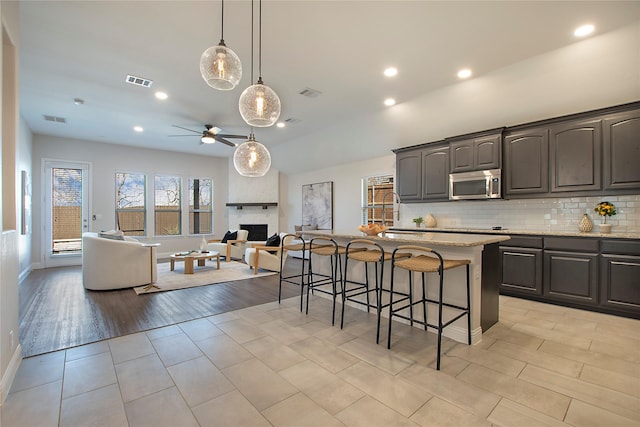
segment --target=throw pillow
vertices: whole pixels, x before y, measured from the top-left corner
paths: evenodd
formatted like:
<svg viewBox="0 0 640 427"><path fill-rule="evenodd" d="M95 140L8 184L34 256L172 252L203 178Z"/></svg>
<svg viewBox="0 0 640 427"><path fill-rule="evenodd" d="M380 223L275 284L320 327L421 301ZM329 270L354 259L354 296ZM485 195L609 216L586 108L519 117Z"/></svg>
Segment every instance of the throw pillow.
<svg viewBox="0 0 640 427"><path fill-rule="evenodd" d="M99 233L99 237L116 240L124 240L124 236L122 231L118 230L110 230L108 231L102 231Z"/></svg>
<svg viewBox="0 0 640 427"><path fill-rule="evenodd" d="M302 225L294 225L294 230L295 232L299 232L302 231Z"/></svg>
<svg viewBox="0 0 640 427"><path fill-rule="evenodd" d="M272 246L276 247L280 245L280 237L277 232L274 235L268 238L266 242L266 246Z"/></svg>
<svg viewBox="0 0 640 427"><path fill-rule="evenodd" d="M236 240L237 238L237 231L235 232L227 231L221 241L221 243L227 243L228 240Z"/></svg>
<svg viewBox="0 0 640 427"><path fill-rule="evenodd" d="M318 230L318 225L316 224L314 225L303 225L302 227L302 231L309 231Z"/></svg>

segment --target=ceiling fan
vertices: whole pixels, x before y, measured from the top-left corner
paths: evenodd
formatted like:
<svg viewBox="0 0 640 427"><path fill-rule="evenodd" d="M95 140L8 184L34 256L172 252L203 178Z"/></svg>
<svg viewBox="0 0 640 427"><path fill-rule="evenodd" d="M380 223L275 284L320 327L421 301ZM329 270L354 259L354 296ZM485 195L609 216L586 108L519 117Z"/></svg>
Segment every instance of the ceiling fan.
<svg viewBox="0 0 640 427"><path fill-rule="evenodd" d="M238 144L232 142L227 140L226 138L233 138L248 139L247 135L238 135L226 134L218 133L222 130L209 124L207 124L204 131L198 131L190 129L176 125L171 126L188 131L197 134L201 134L201 143L206 144L212 144L216 142L216 141L235 148ZM191 136L195 136L190 134L188 135L168 135L172 137Z"/></svg>

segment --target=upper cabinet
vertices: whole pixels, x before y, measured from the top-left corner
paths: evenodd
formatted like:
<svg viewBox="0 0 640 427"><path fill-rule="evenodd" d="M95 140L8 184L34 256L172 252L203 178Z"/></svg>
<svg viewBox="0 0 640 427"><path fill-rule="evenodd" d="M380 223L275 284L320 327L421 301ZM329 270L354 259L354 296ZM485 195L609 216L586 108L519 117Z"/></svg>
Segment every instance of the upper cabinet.
<svg viewBox="0 0 640 427"><path fill-rule="evenodd" d="M602 144L601 119L593 120L576 120L550 127L550 140L549 144L550 160L550 170L551 192L579 191L588 190L601 190L601 157Z"/></svg>
<svg viewBox="0 0 640 427"><path fill-rule="evenodd" d="M640 109L607 116L603 120L603 162L604 190L636 189L637 190L640 186Z"/></svg>
<svg viewBox="0 0 640 427"><path fill-rule="evenodd" d="M547 128L535 128L505 133L504 146L505 165L503 169L503 176L505 196L523 194L547 193L549 189L549 164L548 160L549 132Z"/></svg>
<svg viewBox="0 0 640 427"><path fill-rule="evenodd" d="M396 190L401 201L417 201L421 199L422 195L422 149L411 149L413 150L398 152L396 155L396 178L397 176Z"/></svg>
<svg viewBox="0 0 640 427"><path fill-rule="evenodd" d="M501 148L502 134L500 130L500 133L459 140L452 139L450 143L451 173L472 171L490 169L497 169L501 168Z"/></svg>
<svg viewBox="0 0 640 427"><path fill-rule="evenodd" d="M502 169L503 198L531 198L585 196L596 195L640 194L640 111L640 101L594 111L547 119L532 123L463 135L428 144L395 150L397 166L397 190L402 201L419 202L448 200L448 187L449 173L454 173L493 169Z"/></svg>
<svg viewBox="0 0 640 427"><path fill-rule="evenodd" d="M414 202L444 200L448 200L449 152L449 144L432 143L418 148L396 151L396 190L402 202Z"/></svg>

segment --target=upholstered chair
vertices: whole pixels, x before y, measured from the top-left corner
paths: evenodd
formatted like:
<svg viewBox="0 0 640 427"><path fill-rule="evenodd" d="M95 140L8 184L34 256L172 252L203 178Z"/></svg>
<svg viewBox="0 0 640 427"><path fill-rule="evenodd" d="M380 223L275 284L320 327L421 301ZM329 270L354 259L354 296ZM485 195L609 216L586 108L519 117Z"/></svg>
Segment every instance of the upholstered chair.
<svg viewBox="0 0 640 427"><path fill-rule="evenodd" d="M294 238L293 235L285 233L280 233L281 239L285 239L283 243L282 240L278 246L267 246L263 243L252 244L252 247L247 248L245 252L245 261L249 266L249 267L254 269L254 273L257 274L259 269L262 269L276 272L280 272L281 262L281 255L285 261L288 254L286 249L283 249L283 246L290 245Z"/></svg>
<svg viewBox="0 0 640 427"><path fill-rule="evenodd" d="M226 237L233 233L237 233L236 237L231 239L216 239L208 240L208 244L207 247L209 251L214 251L220 253L220 255L225 257L226 261L231 261L231 259L235 259L242 260L247 242L248 234L248 230L238 230L236 231L231 231L227 232Z"/></svg>

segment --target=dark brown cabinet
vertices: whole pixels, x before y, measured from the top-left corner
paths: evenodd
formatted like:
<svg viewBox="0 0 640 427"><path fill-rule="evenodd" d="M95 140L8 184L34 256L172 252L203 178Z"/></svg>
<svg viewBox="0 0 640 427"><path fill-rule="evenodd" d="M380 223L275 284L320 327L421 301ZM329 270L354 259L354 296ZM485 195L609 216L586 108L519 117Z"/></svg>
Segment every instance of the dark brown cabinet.
<svg viewBox="0 0 640 427"><path fill-rule="evenodd" d="M605 307L609 307L621 311L632 313L640 313L640 243L632 241L602 240L602 253L600 263L600 304Z"/></svg>
<svg viewBox="0 0 640 427"><path fill-rule="evenodd" d="M599 239L577 238L549 237L544 239L544 268L543 295L548 299L579 303L583 305L596 305L598 301L598 263Z"/></svg>
<svg viewBox="0 0 640 427"><path fill-rule="evenodd" d="M602 148L601 119L595 120L578 120L560 124L550 128L549 148L550 154L550 170L551 192L601 190L601 154Z"/></svg>
<svg viewBox="0 0 640 427"><path fill-rule="evenodd" d="M505 164L503 170L503 176L505 196L525 194L547 193L549 189L549 164L548 160L549 148L549 128L533 128L506 133L504 140L504 150Z"/></svg>
<svg viewBox="0 0 640 427"><path fill-rule="evenodd" d="M422 152L419 148L407 151L399 152L396 155L396 173L397 179L396 190L402 202L411 201L419 201L422 196Z"/></svg>
<svg viewBox="0 0 640 427"><path fill-rule="evenodd" d="M606 116L603 121L603 158L604 190L610 190L637 190L640 186L640 109L627 112Z"/></svg>
<svg viewBox="0 0 640 427"><path fill-rule="evenodd" d="M501 168L501 155L502 133L450 142L451 173L463 172L488 169L497 169Z"/></svg>
<svg viewBox="0 0 640 427"><path fill-rule="evenodd" d="M402 202L416 202L427 201L448 200L449 188L448 182L449 170L449 144L434 143L424 147L408 149L396 152L396 173L397 179L396 190Z"/></svg>
<svg viewBox="0 0 640 427"><path fill-rule="evenodd" d="M500 255L502 268L501 289L502 292L510 295L533 295L542 296L543 250L543 238L536 236L511 236L510 240L500 247Z"/></svg>
<svg viewBox="0 0 640 427"><path fill-rule="evenodd" d="M422 200L448 200L449 194L449 145L439 145L429 149L422 150Z"/></svg>

